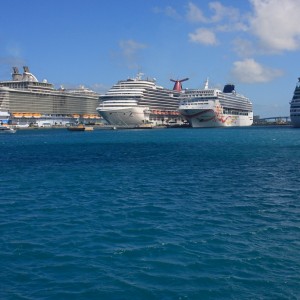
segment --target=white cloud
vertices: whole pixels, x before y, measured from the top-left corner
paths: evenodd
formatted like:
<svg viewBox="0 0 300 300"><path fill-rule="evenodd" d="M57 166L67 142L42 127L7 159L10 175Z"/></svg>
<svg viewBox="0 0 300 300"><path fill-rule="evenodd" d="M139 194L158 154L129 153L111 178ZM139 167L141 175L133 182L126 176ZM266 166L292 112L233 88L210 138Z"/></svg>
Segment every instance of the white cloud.
<svg viewBox="0 0 300 300"><path fill-rule="evenodd" d="M162 13L169 17L176 19L180 19L181 17L179 13L171 6L167 6L164 8L154 7L153 9L154 13Z"/></svg>
<svg viewBox="0 0 300 300"><path fill-rule="evenodd" d="M207 22L207 20L203 13L201 9L199 9L196 5L191 2L189 2L188 6L187 17L188 21L193 22Z"/></svg>
<svg viewBox="0 0 300 300"><path fill-rule="evenodd" d="M211 30L203 28L199 28L193 33L189 33L189 40L194 43L198 43L206 45L215 45L217 44L217 40L214 32Z"/></svg>
<svg viewBox="0 0 300 300"><path fill-rule="evenodd" d="M238 61L234 62L234 65L232 71L233 76L241 82L248 83L257 83L268 82L275 78L280 76L282 75L282 71L275 69L268 68L258 63L253 59L246 59L242 61Z"/></svg>
<svg viewBox="0 0 300 300"><path fill-rule="evenodd" d="M248 26L245 23L241 22L237 22L235 23L229 23L217 25L215 28L215 31L222 32L227 32L242 31L246 31L248 30Z"/></svg>
<svg viewBox="0 0 300 300"><path fill-rule="evenodd" d="M214 10L214 14L211 19L211 22L218 22L224 19L225 18L229 18L227 19L231 21L234 20L238 20L239 18L239 10L235 8L231 7L227 7L223 6L220 2L210 2L209 5L210 9Z"/></svg>
<svg viewBox="0 0 300 300"><path fill-rule="evenodd" d="M286 50L295 50L300 48L300 28L299 24L300 8L300 0L250 0L254 10L254 13L250 21L251 29L252 33L258 38L265 49L274 52L280 52Z"/></svg>
<svg viewBox="0 0 300 300"><path fill-rule="evenodd" d="M179 19L180 17L180 16L174 8L170 6L167 6L165 9L165 14L170 17L175 19Z"/></svg>
<svg viewBox="0 0 300 300"><path fill-rule="evenodd" d="M233 41L233 46L234 50L239 56L244 57L249 57L258 51L254 48L253 42L248 39L242 39L238 38Z"/></svg>
<svg viewBox="0 0 300 300"><path fill-rule="evenodd" d="M228 7L224 6L219 2L210 2L208 5L211 11L213 11L212 16L205 16L202 10L192 2L189 2L188 6L187 15L187 20L191 22L214 23L220 23L225 20L226 24L221 26L226 27L229 23L232 28L232 24L237 23L239 28L243 27L242 26L242 19L240 15L239 10L233 7ZM233 26L236 27L238 26Z"/></svg>
<svg viewBox="0 0 300 300"><path fill-rule="evenodd" d="M243 17L240 14L239 10L233 7L224 6L219 2L215 1L208 4L209 8L212 12L211 16L205 16L201 9L191 2L189 2L188 6L187 17L188 21L201 23L210 24L210 28L201 28L197 29L194 33L189 33L189 39L191 42L204 44L207 45L218 45L216 34L220 32L246 31L248 28Z"/></svg>
<svg viewBox="0 0 300 300"><path fill-rule="evenodd" d="M121 50L122 48L123 55L127 57L131 57L131 56L135 55L138 50L146 48L146 45L144 44L139 43L133 40L123 40L119 43Z"/></svg>
<svg viewBox="0 0 300 300"><path fill-rule="evenodd" d="M140 43L133 40L123 40L119 42L119 46L120 46L122 52L122 56L124 57L129 68L135 68L137 67L137 63L138 53L141 49L143 49L147 47L145 44Z"/></svg>
<svg viewBox="0 0 300 300"><path fill-rule="evenodd" d="M97 92L101 94L103 94L112 86L107 86L101 83L94 83L91 87L92 90Z"/></svg>

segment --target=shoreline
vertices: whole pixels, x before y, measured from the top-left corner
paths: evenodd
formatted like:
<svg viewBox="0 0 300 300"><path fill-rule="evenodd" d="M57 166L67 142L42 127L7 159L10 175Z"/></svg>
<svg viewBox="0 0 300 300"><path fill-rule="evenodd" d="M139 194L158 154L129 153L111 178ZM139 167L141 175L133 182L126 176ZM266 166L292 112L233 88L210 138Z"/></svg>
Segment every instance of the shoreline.
<svg viewBox="0 0 300 300"><path fill-rule="evenodd" d="M153 127L145 126L125 126L105 125L88 125L89 127L93 127L94 130L127 130L131 129L134 130L165 129L184 129L191 128L191 129L194 127L188 126L166 126L168 125L160 126L151 126ZM66 130L69 128L64 126L34 127L21 127L11 126L11 128L22 131L25 130ZM271 124L254 124L250 126L239 126L217 127L206 127L209 128L225 128L254 127L269 127L273 126L280 127L292 127L292 124L279 124L273 123ZM206 129L204 128L193 128L196 129Z"/></svg>

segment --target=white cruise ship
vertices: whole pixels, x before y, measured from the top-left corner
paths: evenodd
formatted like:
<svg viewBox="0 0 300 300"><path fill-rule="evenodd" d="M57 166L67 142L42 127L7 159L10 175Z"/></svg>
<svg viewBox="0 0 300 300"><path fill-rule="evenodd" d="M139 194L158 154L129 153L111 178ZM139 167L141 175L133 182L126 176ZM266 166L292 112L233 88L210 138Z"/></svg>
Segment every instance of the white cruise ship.
<svg viewBox="0 0 300 300"><path fill-rule="evenodd" d="M208 80L206 80L205 85L203 89L197 89L185 90L181 95L181 99L179 109L180 114L189 122L192 127L215 127L238 126L250 126L253 122L253 113L252 104L249 99L235 92L234 85L230 84L225 85L223 90L208 88Z"/></svg>
<svg viewBox="0 0 300 300"><path fill-rule="evenodd" d="M24 67L24 72L20 75L18 68L14 66L12 76L12 80L4 81L0 81L0 111L9 111L11 118L14 122L29 123L50 122L51 125L62 125L65 123L71 122L80 118L88 120L100 118L96 110L99 102L99 94L83 87L73 90L68 90L63 88L55 89L53 85L44 80L41 82L30 72L28 67Z"/></svg>
<svg viewBox="0 0 300 300"><path fill-rule="evenodd" d="M291 102L290 103L290 114L291 122L294 127L300 127L300 78L298 78L298 81L294 91L293 97Z"/></svg>
<svg viewBox="0 0 300 300"><path fill-rule="evenodd" d="M122 80L118 82L109 89L105 95L100 96L100 103L97 109L98 113L111 125L131 126L137 126L145 124L161 125L162 124L175 123L180 124L182 120L178 112L179 98L182 80L176 80L173 91L157 85L154 79L143 79L140 72L135 78L131 78L126 80Z"/></svg>

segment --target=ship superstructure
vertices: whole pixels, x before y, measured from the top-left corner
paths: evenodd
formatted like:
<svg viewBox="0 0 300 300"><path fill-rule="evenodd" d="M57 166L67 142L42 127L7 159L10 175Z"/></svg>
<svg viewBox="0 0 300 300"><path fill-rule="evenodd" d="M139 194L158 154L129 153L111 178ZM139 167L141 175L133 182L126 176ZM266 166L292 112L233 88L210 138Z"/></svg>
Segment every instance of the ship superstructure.
<svg viewBox="0 0 300 300"><path fill-rule="evenodd" d="M189 122L192 127L213 127L236 126L250 126L253 122L253 113L252 104L249 99L242 95L236 93L235 88L233 84L225 84L223 91L215 88L209 88L207 79L203 89L195 89L185 90L181 95L181 99L179 109L180 114Z"/></svg>
<svg viewBox="0 0 300 300"><path fill-rule="evenodd" d="M0 125L7 124L9 124L10 118L11 117L9 112L6 110L0 110Z"/></svg>
<svg viewBox="0 0 300 300"><path fill-rule="evenodd" d="M291 122L294 127L300 127L300 78L298 78L298 81L295 88L292 100L290 103L290 114Z"/></svg>
<svg viewBox="0 0 300 300"><path fill-rule="evenodd" d="M96 110L99 100L99 94L83 87L73 90L68 90L63 88L55 89L53 85L45 80L41 82L30 72L28 67L24 67L24 72L20 75L18 68L14 66L12 76L12 80L0 82L0 110L9 111L13 119L17 120L37 122L43 120L47 120L52 123L61 124L68 122L75 118L92 119L99 118Z"/></svg>
<svg viewBox="0 0 300 300"><path fill-rule="evenodd" d="M109 124L114 125L134 126L151 123L157 125L164 124L170 122L180 123L181 118L178 112L179 97L180 93L178 90L169 90L157 85L155 79L142 78L143 74L139 73L136 77L125 80L120 80L109 89L106 94L100 97L100 103L97 109L99 113Z"/></svg>

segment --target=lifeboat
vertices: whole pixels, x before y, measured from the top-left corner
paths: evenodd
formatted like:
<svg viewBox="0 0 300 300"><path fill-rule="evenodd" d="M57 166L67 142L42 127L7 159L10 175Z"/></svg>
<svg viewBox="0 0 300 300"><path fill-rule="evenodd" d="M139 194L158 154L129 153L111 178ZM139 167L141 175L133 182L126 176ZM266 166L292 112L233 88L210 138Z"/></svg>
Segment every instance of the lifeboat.
<svg viewBox="0 0 300 300"><path fill-rule="evenodd" d="M33 117L32 113L25 113L24 112L23 117L28 118L32 118Z"/></svg>
<svg viewBox="0 0 300 300"><path fill-rule="evenodd" d="M13 113L12 115L14 116L12 117L19 118L23 117L23 113Z"/></svg>

